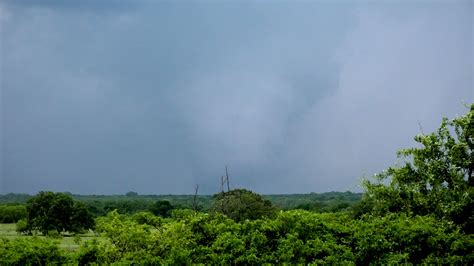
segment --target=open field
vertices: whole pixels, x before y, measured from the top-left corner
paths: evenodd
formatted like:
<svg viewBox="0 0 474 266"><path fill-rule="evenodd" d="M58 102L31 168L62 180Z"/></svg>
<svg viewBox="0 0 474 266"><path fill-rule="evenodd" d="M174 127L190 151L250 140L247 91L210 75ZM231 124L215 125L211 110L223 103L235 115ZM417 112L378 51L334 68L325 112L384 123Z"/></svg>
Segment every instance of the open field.
<svg viewBox="0 0 474 266"><path fill-rule="evenodd" d="M13 239L19 237L19 236L15 230L16 229L16 225L12 223L6 224L1 224L0 222L0 237L11 239Z"/></svg>
<svg viewBox="0 0 474 266"><path fill-rule="evenodd" d="M73 252L79 248L80 242L90 240L95 238L97 239L101 239L103 238L96 236L93 232L89 232L85 234L78 234L79 238L72 236L64 236L58 239L60 248L64 250L69 252ZM15 239L20 237L23 238L33 238L34 236L19 235L16 231L16 225L12 223L4 224L0 223L0 238ZM47 238L45 236L39 235L35 237L43 238Z"/></svg>

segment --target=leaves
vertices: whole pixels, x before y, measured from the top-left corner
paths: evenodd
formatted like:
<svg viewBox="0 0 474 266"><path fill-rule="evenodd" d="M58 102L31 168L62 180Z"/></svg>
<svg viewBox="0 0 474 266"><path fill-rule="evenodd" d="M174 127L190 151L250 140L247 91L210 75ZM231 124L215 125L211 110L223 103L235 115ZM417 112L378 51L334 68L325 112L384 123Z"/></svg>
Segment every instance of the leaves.
<svg viewBox="0 0 474 266"><path fill-rule="evenodd" d="M473 183L474 155L474 103L466 115L451 120L443 118L441 124L437 131L430 134L415 136L415 141L419 143L421 147L401 150L396 154L404 160L404 165L397 167L392 167L374 177L377 182L365 181L366 193L364 197L365 205L372 205L371 212L381 214L389 212L403 212L414 215L424 215L433 214L439 218L454 222L462 226L467 231L474 227Z"/></svg>
<svg viewBox="0 0 474 266"><path fill-rule="evenodd" d="M41 192L27 201L27 227L24 227L25 231L31 231L36 230L41 232L45 235L50 231L56 231L59 233L64 231L73 232L78 232L87 229L93 228L94 224L94 220L86 208L85 205L79 202L74 202L70 196L63 193L45 192Z"/></svg>
<svg viewBox="0 0 474 266"><path fill-rule="evenodd" d="M272 216L274 214L275 210L270 201L264 199L259 195L248 190L242 189L236 189L229 191L220 193L215 195L215 201L212 208L213 211L220 212L237 221L242 221L246 219L257 219L268 216Z"/></svg>

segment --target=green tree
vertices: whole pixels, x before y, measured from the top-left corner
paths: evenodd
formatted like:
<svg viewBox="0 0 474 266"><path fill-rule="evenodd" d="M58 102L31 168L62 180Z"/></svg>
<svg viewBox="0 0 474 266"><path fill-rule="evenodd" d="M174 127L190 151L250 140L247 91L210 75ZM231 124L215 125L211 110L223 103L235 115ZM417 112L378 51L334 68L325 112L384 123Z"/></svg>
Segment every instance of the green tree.
<svg viewBox="0 0 474 266"><path fill-rule="evenodd" d="M71 225L70 229L67 231L76 232L81 232L81 231L94 228L95 224L95 223L94 219L92 215L88 210L84 203L76 201L75 201L73 206L73 210L70 221Z"/></svg>
<svg viewBox="0 0 474 266"><path fill-rule="evenodd" d="M376 182L367 181L364 183L366 191L363 201L364 208L367 209L367 204L371 206L370 210L375 213L398 212L405 212L415 215L425 215L432 214L442 219L447 219L460 225L466 230L472 231L474 227L473 220L474 203L473 199L474 185L474 104L471 104L469 112L465 115L451 120L444 118L438 130L430 134L420 134L415 137L415 141L419 143L421 147L400 150L397 155L405 160L402 166L388 168L387 170L375 176Z"/></svg>
<svg viewBox="0 0 474 266"><path fill-rule="evenodd" d="M49 231L54 231L61 232L65 231L72 232L78 232L85 229L91 229L94 225L94 221L92 216L81 202L74 202L72 198L64 193L45 192L41 192L27 201L27 225L26 230L29 231L37 230L45 234Z"/></svg>
<svg viewBox="0 0 474 266"><path fill-rule="evenodd" d="M130 191L125 194L127 197L137 197L138 195L138 193L133 191Z"/></svg>
<svg viewBox="0 0 474 266"><path fill-rule="evenodd" d="M176 208L168 201L166 200L158 200L150 207L150 211L154 214L163 217L168 217L171 215L171 211Z"/></svg>
<svg viewBox="0 0 474 266"><path fill-rule="evenodd" d="M222 213L237 221L241 221L247 219L258 219L267 216L271 216L275 213L275 209L272 205L270 201L263 199L260 195L245 189L236 189L229 191L220 193L215 195L215 200L211 210Z"/></svg>

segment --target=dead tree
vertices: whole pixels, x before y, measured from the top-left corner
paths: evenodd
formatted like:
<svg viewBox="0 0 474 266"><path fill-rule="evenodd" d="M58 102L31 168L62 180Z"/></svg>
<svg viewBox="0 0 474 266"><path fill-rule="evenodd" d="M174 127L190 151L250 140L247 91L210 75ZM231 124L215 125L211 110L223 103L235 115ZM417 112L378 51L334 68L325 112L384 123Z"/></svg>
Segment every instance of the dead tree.
<svg viewBox="0 0 474 266"><path fill-rule="evenodd" d="M228 169L226 165L226 178L228 193L230 191L230 187L229 180Z"/></svg>
<svg viewBox="0 0 474 266"><path fill-rule="evenodd" d="M197 211L197 196L199 185L197 184L195 188L195 192L193 200L193 210L196 211Z"/></svg>

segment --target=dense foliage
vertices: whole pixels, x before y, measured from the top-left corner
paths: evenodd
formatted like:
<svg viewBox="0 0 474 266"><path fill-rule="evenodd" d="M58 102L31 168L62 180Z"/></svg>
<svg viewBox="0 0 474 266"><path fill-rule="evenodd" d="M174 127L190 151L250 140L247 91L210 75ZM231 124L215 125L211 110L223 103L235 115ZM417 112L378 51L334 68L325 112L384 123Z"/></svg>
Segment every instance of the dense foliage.
<svg viewBox="0 0 474 266"><path fill-rule="evenodd" d="M337 192L315 193L303 194L281 195L267 195L263 198L270 200L275 207L286 210L295 209L300 209L323 213L324 212L334 212L345 211L350 209L362 199L362 193L355 193L348 191L344 192Z"/></svg>
<svg viewBox="0 0 474 266"><path fill-rule="evenodd" d="M21 219L25 219L27 215L26 206L22 205L0 205L0 223L15 223Z"/></svg>
<svg viewBox="0 0 474 266"><path fill-rule="evenodd" d="M24 226L21 231L27 233L33 231L39 231L46 235L49 231L64 232L79 232L86 229L90 229L94 227L94 221L92 216L88 211L83 203L75 201L68 195L63 193L45 192L40 192L34 197L28 200L26 207L27 211L27 217L26 226L23 222L21 225Z"/></svg>
<svg viewBox="0 0 474 266"><path fill-rule="evenodd" d="M215 195L215 200L211 210L217 212L221 213L237 221L241 221L247 219L258 219L264 217L269 217L273 215L276 209L272 205L270 201L264 199L259 195L248 190L242 189L235 189L227 192L222 192Z"/></svg>
<svg viewBox="0 0 474 266"><path fill-rule="evenodd" d="M404 149L398 152L399 156L405 159L404 166L391 167L375 177L379 182L366 182L367 191L364 197L362 212L367 211L376 214L384 214L390 212L401 212L413 215L433 215L438 218L456 223L469 233L473 233L474 224L474 103L467 115L450 120L443 119L440 127L436 132L429 134L420 134L415 137L415 141L421 145L417 148ZM389 180L388 186L384 181Z"/></svg>
<svg viewBox="0 0 474 266"><path fill-rule="evenodd" d="M57 242L48 239L34 238L29 239L25 238L18 238L14 240L0 239L0 265L41 265L60 264L66 262L67 258L59 248Z"/></svg>
<svg viewBox="0 0 474 266"><path fill-rule="evenodd" d="M150 207L150 210L153 214L164 217L168 217L171 215L171 211L176 208L168 201L164 200L160 200L156 202Z"/></svg>
<svg viewBox="0 0 474 266"><path fill-rule="evenodd" d="M369 263L380 264L418 263L437 264L459 264L468 265L474 263L474 238L461 232L458 226L431 216L409 216L405 214L391 214L381 217L367 216L362 219L353 220L347 213L328 213L322 214L299 210L278 212L274 218L251 220L237 222L219 213L210 214L196 212L189 210L174 210L171 218L164 218L148 213L138 213L132 216L112 212L97 220L97 231L105 238L84 241L75 253L67 254L59 250L56 242L46 239L35 238L31 239L0 240L0 264L20 264L73 263L88 264L93 263L106 264L110 263L131 264L173 264L196 263L228 264L293 263L338 264L350 264L365 265Z"/></svg>

